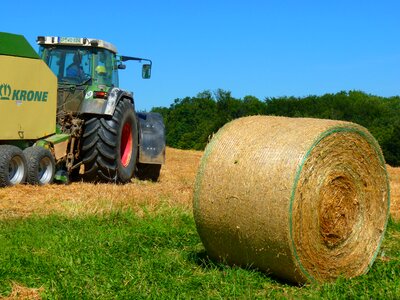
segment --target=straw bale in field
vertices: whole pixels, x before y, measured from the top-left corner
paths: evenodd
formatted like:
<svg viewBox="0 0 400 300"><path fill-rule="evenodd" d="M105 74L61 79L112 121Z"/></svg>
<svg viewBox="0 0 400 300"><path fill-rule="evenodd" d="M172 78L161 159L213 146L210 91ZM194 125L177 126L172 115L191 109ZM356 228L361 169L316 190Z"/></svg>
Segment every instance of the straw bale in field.
<svg viewBox="0 0 400 300"><path fill-rule="evenodd" d="M227 124L215 135L206 149L202 158L195 183L194 198L194 214L198 232L208 253L212 258L236 265L249 265L290 281L300 283L311 281L330 281L340 276L352 277L365 273L374 261L383 237L389 214L389 183L384 161L379 145L366 129L356 124L340 121L260 116L254 116L235 120Z"/></svg>

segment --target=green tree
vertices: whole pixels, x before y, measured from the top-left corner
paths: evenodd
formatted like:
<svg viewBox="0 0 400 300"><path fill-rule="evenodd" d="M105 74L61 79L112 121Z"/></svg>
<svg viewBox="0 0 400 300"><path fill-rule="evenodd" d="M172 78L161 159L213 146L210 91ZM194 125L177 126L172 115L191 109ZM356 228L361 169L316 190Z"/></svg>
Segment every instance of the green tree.
<svg viewBox="0 0 400 300"><path fill-rule="evenodd" d="M208 141L208 137L226 123L237 118L250 115L272 115L292 117L306 117L342 120L354 122L366 127L374 136L380 144L387 162L394 166L400 166L400 117L400 97L386 98L367 94L361 91L342 91L335 94L327 94L320 96L311 95L303 98L291 97L267 98L263 101L249 95L241 99L234 98L230 91L219 89L213 93L207 90L200 93L193 97L186 97L182 99L176 99L169 108L161 107L151 109L162 114L166 125L167 137L167 144L173 147L185 149L203 149Z"/></svg>

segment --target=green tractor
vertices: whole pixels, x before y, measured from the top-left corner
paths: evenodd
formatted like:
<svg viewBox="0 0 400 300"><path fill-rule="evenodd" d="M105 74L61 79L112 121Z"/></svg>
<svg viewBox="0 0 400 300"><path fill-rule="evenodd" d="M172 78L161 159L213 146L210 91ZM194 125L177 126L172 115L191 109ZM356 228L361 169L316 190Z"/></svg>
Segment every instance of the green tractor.
<svg viewBox="0 0 400 300"><path fill-rule="evenodd" d="M42 185L49 183L54 179L66 182L72 177L92 182L110 182L127 183L134 177L156 181L159 176L161 167L165 160L165 128L161 115L154 113L135 112L135 103L132 93L119 88L118 71L126 68L124 62L131 60L142 62L142 78L150 79L152 62L148 59L116 55L118 50L111 44L98 39L39 36L37 40L39 47L39 57L23 36L0 32L0 125L2 129L0 136L0 186L14 185L25 182Z"/></svg>
<svg viewBox="0 0 400 300"><path fill-rule="evenodd" d="M72 137L68 146L65 165L68 173L72 174L78 170L84 180L91 181L109 181L126 183L135 175L141 179L157 180L159 176L161 167L165 159L165 137L163 120L159 114L151 113L135 113L133 93L119 88L118 70L127 68L123 62L133 60L146 63L142 65L142 78L149 79L151 75L152 60L136 57L118 56L115 46L102 40L83 38L47 37L39 36L36 42L40 45L39 54L56 76L58 80L57 111L57 123L62 133L67 133Z"/></svg>

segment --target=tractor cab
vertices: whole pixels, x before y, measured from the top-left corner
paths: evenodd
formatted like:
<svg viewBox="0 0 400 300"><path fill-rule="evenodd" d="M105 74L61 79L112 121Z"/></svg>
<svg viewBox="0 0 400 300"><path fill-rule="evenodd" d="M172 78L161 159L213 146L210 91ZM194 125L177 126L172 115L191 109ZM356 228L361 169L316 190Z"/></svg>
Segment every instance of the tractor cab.
<svg viewBox="0 0 400 300"><path fill-rule="evenodd" d="M100 88L105 89L114 86L118 86L118 60L116 54L116 48L112 45L96 39L97 47L93 46L88 39L69 39L38 37L38 43L40 44L39 53L43 59L58 78L59 84L64 85L104 85Z"/></svg>
<svg viewBox="0 0 400 300"><path fill-rule="evenodd" d="M58 81L58 111L71 112L77 114L85 113L94 114L105 114L107 102L109 96L112 89L119 87L118 73L118 69L125 69L123 62L128 60L147 61L147 64L143 64L142 71L142 77L146 79L150 78L151 70L151 61L147 59L117 55L117 50L115 46L102 40L83 38L59 37L49 37L39 36L37 40L39 47L39 54L57 77Z"/></svg>

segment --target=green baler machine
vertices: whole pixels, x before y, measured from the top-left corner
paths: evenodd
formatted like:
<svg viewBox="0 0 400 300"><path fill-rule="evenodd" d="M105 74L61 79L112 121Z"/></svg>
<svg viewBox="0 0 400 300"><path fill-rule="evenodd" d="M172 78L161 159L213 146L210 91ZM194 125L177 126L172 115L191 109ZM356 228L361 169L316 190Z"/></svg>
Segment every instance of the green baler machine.
<svg viewBox="0 0 400 300"><path fill-rule="evenodd" d="M0 140L30 140L39 139L55 133L56 129L56 110L57 88L57 79L45 63L35 52L23 36L6 33L0 33L0 65L1 69L0 76Z"/></svg>
<svg viewBox="0 0 400 300"><path fill-rule="evenodd" d="M0 155L0 186L14 185L26 181L37 184L46 183L54 177L55 171L54 145L58 144L59 138L66 140L68 137L56 135L57 78L23 36L7 33L0 33ZM53 137L53 145L44 141L49 137ZM42 147L33 146L41 139Z"/></svg>

